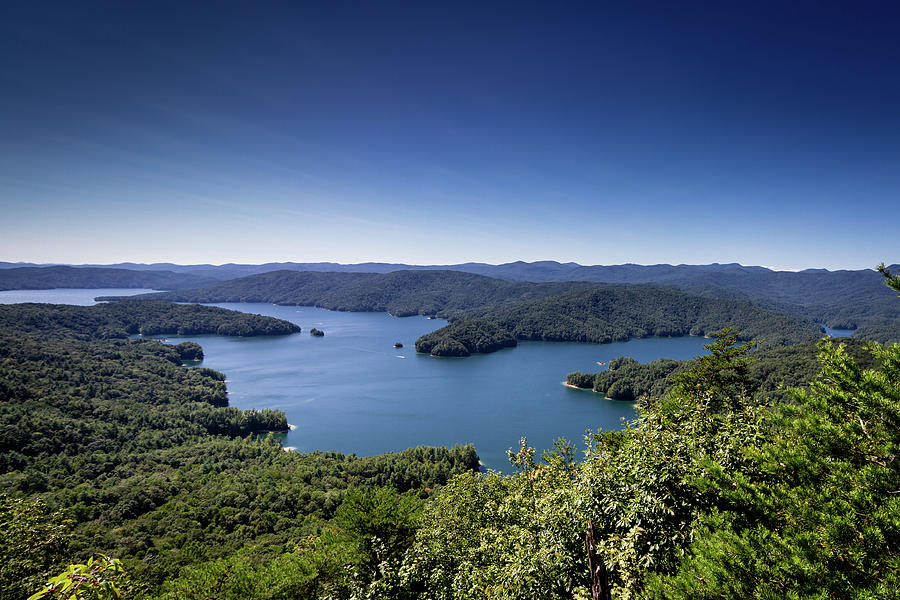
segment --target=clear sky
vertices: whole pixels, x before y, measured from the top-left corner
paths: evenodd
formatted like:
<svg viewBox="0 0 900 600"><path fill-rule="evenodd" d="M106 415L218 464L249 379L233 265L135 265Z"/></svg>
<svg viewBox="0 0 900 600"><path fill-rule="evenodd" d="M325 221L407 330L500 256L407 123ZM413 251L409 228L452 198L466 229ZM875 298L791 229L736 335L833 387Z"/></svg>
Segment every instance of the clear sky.
<svg viewBox="0 0 900 600"><path fill-rule="evenodd" d="M57 2L8 0L0 9L0 260L73 263L150 262L384 261L429 264L551 259L585 264L737 262L786 268L866 268L900 259L900 3L867 1L689 2L284 2Z"/></svg>

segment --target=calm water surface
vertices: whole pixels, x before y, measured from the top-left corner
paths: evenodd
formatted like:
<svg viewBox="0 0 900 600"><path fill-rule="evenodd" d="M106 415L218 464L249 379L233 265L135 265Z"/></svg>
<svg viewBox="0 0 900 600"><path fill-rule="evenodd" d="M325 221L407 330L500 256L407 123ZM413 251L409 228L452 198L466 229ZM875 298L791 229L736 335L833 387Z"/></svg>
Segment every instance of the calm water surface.
<svg viewBox="0 0 900 600"><path fill-rule="evenodd" d="M473 442L486 466L500 470L508 466L505 452L523 436L539 449L550 448L557 437L564 437L581 447L585 429L618 428L634 415L633 404L611 401L589 391L568 389L561 384L571 370L596 371L604 369L596 364L625 354L646 362L663 356L683 360L704 353L704 338L647 339L604 345L569 343L529 342L491 354L460 358L434 358L414 352L414 339L446 323L421 317L395 318L383 313L344 313L309 307L283 307L265 304L216 304L223 307L288 319L304 328L300 334L275 338L232 338L205 336L188 338L203 344L206 357L202 364L227 373L230 404L240 408L273 408L283 410L296 428L287 435L285 444L301 451L334 449L364 455L400 450L417 445L449 445ZM312 326L326 331L320 339L307 334ZM401 350L392 347L397 340L405 345Z"/></svg>
<svg viewBox="0 0 900 600"><path fill-rule="evenodd" d="M96 289L67 288L63 289L29 290L12 290L0 291L0 304L8 304L29 302L65 304L88 306L96 304L93 298L101 296L125 296L152 292L157 290L133 288L108 288Z"/></svg>
<svg viewBox="0 0 900 600"><path fill-rule="evenodd" d="M831 337L848 337L852 335L855 330L851 329L833 329L823 325L823 330L824 328L826 334Z"/></svg>
<svg viewBox="0 0 900 600"><path fill-rule="evenodd" d="M501 470L507 467L506 453L523 435L538 449L550 448L557 437L565 437L582 449L585 429L613 429L634 416L633 404L607 400L589 391L571 389L561 385L567 373L578 370L592 372L605 369L595 363L626 355L645 362L658 358L689 359L706 352L702 345L710 340L694 337L645 339L602 345L572 343L527 342L492 354L461 358L435 358L414 353L414 339L446 323L421 317L396 318L383 313L344 313L315 308L240 303L217 306L282 318L302 326L303 333L273 338L239 338L212 336L170 337L171 341L195 340L205 348L203 365L227 373L230 404L243 409L275 408L284 411L294 428L283 443L300 451L331 450L367 455L400 450L417 445L449 445L473 442L487 467ZM0 303L24 300L93 305L93 296L142 292L138 290L54 290L0 292ZM314 338L307 333L312 326L326 331L324 338ZM399 340L405 348L392 347Z"/></svg>

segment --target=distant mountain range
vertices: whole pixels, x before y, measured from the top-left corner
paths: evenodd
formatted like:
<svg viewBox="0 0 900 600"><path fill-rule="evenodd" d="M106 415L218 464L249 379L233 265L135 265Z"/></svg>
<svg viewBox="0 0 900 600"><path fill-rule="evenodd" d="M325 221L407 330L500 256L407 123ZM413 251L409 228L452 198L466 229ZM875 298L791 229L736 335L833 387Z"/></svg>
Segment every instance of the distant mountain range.
<svg viewBox="0 0 900 600"><path fill-rule="evenodd" d="M517 261L498 265L474 262L446 265L418 265L372 262L345 264L329 262L306 263L290 262L277 262L254 265L230 263L221 265L202 264L190 265L179 265L171 263L132 263L68 265L0 262L0 270L27 267L67 266L81 268L98 268L169 272L198 276L221 281L262 273L282 270L324 272L385 273L404 270L449 270L478 274L510 281L583 281L613 283L653 283L665 285L748 285L774 277L783 281L799 278L836 278L840 279L878 275L873 269L849 270L808 269L801 271L776 271L760 266L744 266L737 263L714 263L706 265L665 264L651 265L626 264L585 266L572 262L541 261L529 262Z"/></svg>
<svg viewBox="0 0 900 600"><path fill-rule="evenodd" d="M838 328L858 329L861 335L885 341L900 336L900 306L894 293L883 285L883 279L874 269L829 271L824 269L808 269L800 272L776 271L760 266L743 266L737 263L700 265L635 265L587 266L552 261L526 262L520 261L498 265L472 262L452 265L413 265L373 262L356 264L287 262L261 264L190 265L122 263L110 265L48 266L19 263L0 263L0 289L64 287L144 287L163 290L193 290L195 298L217 301L239 297L286 303L305 303L305 299L338 306L366 305L356 297L366 293L364 283L353 295L340 297L315 289L315 285L334 285L334 279L311 277L309 284L301 289L277 283L284 275L275 275L260 289L257 280L237 281L223 289L209 288L215 283L275 272L342 273L355 276L420 271L457 271L512 282L552 283L559 282L650 284L669 286L704 297L744 301L760 308ZM430 313L420 296L413 302L397 302L392 308L416 307L414 312ZM448 309L446 304L432 301L433 312ZM900 270L896 263L891 270ZM298 295L306 298L298 302Z"/></svg>

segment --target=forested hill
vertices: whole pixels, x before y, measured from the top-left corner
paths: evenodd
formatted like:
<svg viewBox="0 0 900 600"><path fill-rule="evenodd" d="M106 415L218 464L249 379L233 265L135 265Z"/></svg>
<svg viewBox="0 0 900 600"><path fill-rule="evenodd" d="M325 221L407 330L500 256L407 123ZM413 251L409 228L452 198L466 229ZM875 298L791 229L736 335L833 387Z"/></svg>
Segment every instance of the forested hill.
<svg viewBox="0 0 900 600"><path fill-rule="evenodd" d="M456 271L400 271L384 274L321 273L280 271L223 282L197 289L143 295L131 297L193 302L253 301L317 306L342 311L385 311L398 316L421 314L444 316L452 321L477 319L471 323L452 325L419 339L416 350L440 355L463 356L515 345L515 340L583 341L601 343L625 340L633 337L703 335L730 325L750 337L762 337L770 346L816 339L822 332L818 325L771 312L741 301L702 297L664 287L650 285L634 286L565 282L534 283L505 281Z"/></svg>
<svg viewBox="0 0 900 600"><path fill-rule="evenodd" d="M261 565L303 547L303 558L292 563L303 588L292 588L290 597L333 597L334 590L348 587L347 572L362 557L351 531L368 540L365 524L341 521L341 536L331 519L352 509L343 506L377 501L384 521L397 526L394 543L405 542L423 499L456 474L478 469L478 458L472 446L445 448L419 447L396 453L364 458L333 452L302 454L284 451L278 440L254 435L260 431L286 429L285 413L273 410L240 410L228 406L224 375L208 368L183 366L179 349L156 340L97 339L104 328L121 328L149 316L178 328L194 328L200 317L222 326L240 312L158 303L124 303L111 306L79 307L44 305L0 305L0 557L0 599L23 599L40 590L47 578L99 552L122 559L131 581L122 598L156 598L164 581L175 581L185 569L214 569L221 559L238 565L248 554ZM213 590L191 585L203 597L224 597Z"/></svg>
<svg viewBox="0 0 900 600"><path fill-rule="evenodd" d="M550 261L527 263L521 261L498 265L467 263L444 267L378 263L343 265L335 263L271 263L260 265L145 265L125 263L108 267L75 267L62 266L22 267L0 262L0 289L42 289L56 287L143 287L186 292L159 297L168 300L209 302L234 301L312 305L341 310L384 310L396 315L445 313L513 301L517 293L524 293L527 300L571 289L575 281L589 287L591 283L652 284L670 286L702 296L745 301L765 309L821 323L834 328L859 329L858 337L885 342L900 341L900 308L882 283L881 277L873 269L832 271L817 269L793 272L735 264L684 265L636 265L588 266ZM456 282L471 289L463 300L457 287L448 288L445 273L451 270L474 277ZM502 279L508 286L479 282L478 277ZM548 287L535 287L522 282L539 282Z"/></svg>
<svg viewBox="0 0 900 600"><path fill-rule="evenodd" d="M396 316L423 315L451 316L473 308L497 306L544 297L573 289L590 289L593 284L565 282L536 284L523 282L510 282L484 276L454 271L397 271L385 274L299 272L286 270L240 278L195 289L130 296L134 299L155 299L182 302L267 302L290 305L313 305L332 310L388 312ZM100 297L103 300L123 298Z"/></svg>
<svg viewBox="0 0 900 600"><path fill-rule="evenodd" d="M201 286L213 280L206 277L168 271L138 271L115 268L102 268L58 266L30 267L0 269L0 290L29 289L74 288L145 288L163 290L170 290Z"/></svg>
<svg viewBox="0 0 900 600"><path fill-rule="evenodd" d="M553 282L577 281L595 283L654 284L678 287L683 290L708 296L747 300L766 308L775 308L838 328L852 328L873 325L884 326L883 321L900 319L900 309L885 289L878 274L873 269L828 271L824 269L810 269L798 272L776 271L764 267L733 264L685 265L599 265L589 266L551 261L526 262L518 261L499 265L472 263L442 266L423 266L382 263L339 264L335 263L270 263L259 265L178 265L163 263L148 265L125 263L103 267L96 266L23 268L13 263L0 263L0 289L30 289L52 287L147 287L158 289L181 289L203 285L203 281L221 281L284 270L307 273L381 274L411 270L423 272L446 270L476 274L508 281ZM218 298L224 290L237 293L239 289L228 286L222 290L214 289ZM285 303L305 303L292 298L284 298Z"/></svg>
<svg viewBox="0 0 900 600"><path fill-rule="evenodd" d="M95 339L126 338L132 334L157 335L184 335L213 334L237 336L282 335L299 332L300 328L295 324L279 319L213 307L193 305L181 305L164 302L126 302L85 306L38 304L33 303L0 305L0 329L10 334L39 333L47 337L88 340Z"/></svg>
<svg viewBox="0 0 900 600"><path fill-rule="evenodd" d="M290 305L314 305L321 299L360 280L369 280L375 275L362 273L336 273L302 272L282 270L229 280L191 289L168 292L163 292L125 297L98 297L97 300L144 299L154 299L179 302L260 302Z"/></svg>
<svg viewBox="0 0 900 600"><path fill-rule="evenodd" d="M512 282L573 282L665 285L706 296L747 301L761 307L823 323L834 328L865 328L865 338L883 341L900 339L900 310L882 284L880 276L873 269L828 271L824 269L810 269L798 272L777 271L764 267L735 264L683 265L599 265L589 266L551 261L526 262L518 261L504 264L466 263L442 266L424 266L384 263L339 264L335 263L271 263L260 265L176 265L165 263L146 265L123 263L114 267L134 270L159 269L222 280L275 271L382 274L410 270L425 272L447 270L476 274ZM307 303L291 297L278 298L267 301L301 304ZM0 262L0 272L13 264ZM893 264L894 272L900 267Z"/></svg>
<svg viewBox="0 0 900 600"><path fill-rule="evenodd" d="M659 286L639 286L605 285L594 289L570 291L540 299L504 307L474 310L467 313L472 320L460 320L420 338L416 343L417 351L439 355L464 356L472 353L496 350L509 345L508 337L520 340L572 341L602 343L626 340L633 337L705 335L725 327L733 327L746 339L759 339L764 345L771 346L814 340L821 337L821 329L812 323L773 313L739 301L702 297Z"/></svg>

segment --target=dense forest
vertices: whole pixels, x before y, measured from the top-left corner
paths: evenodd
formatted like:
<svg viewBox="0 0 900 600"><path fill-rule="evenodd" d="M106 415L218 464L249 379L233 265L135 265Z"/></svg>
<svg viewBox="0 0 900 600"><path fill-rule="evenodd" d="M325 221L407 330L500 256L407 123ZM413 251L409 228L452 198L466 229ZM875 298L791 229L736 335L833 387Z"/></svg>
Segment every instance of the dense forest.
<svg viewBox="0 0 900 600"><path fill-rule="evenodd" d="M187 290L141 295L132 298L164 300L178 302L262 302L289 305L313 305L336 290L341 290L357 281L368 281L374 275L359 273L327 273L286 271L282 270L244 277ZM98 297L97 300L117 300L123 298Z"/></svg>
<svg viewBox="0 0 900 600"><path fill-rule="evenodd" d="M750 378L751 348L725 332L709 345L711 352L682 371L664 396L640 404L638 418L623 430L591 434L583 462L576 462L575 448L564 440L538 458L525 440L510 457L514 475L475 474L473 449L416 449L369 460L330 454L298 455L281 451L273 440L203 436L154 448L93 454L76 464L46 448L37 458L47 481L18 469L3 475L3 486L13 494L0 498L0 523L8 532L2 571L4 592L20 594L56 563L113 549L124 562L93 561L92 577L114 583L125 597L178 599L409 598L471 599L654 598L893 597L900 584L900 504L892 493L900 487L900 468L895 461L900 437L900 346L864 348L870 368L861 367L842 346L829 341L819 343L819 371L809 386L776 403L756 395L757 383ZM404 483L432 488L403 494Z"/></svg>
<svg viewBox="0 0 900 600"><path fill-rule="evenodd" d="M444 357L460 357L469 356L474 353L489 353L503 348L517 346L517 341L510 333L494 323L482 320L466 320L455 322L448 326L420 337L415 343L416 351Z"/></svg>
<svg viewBox="0 0 900 600"><path fill-rule="evenodd" d="M184 335L213 334L233 336L284 335L301 331L297 325L284 320L214 307L142 301L101 304L90 306L58 305L31 303L0 305L0 331L10 334L39 332L48 337L81 339L124 339L132 335Z"/></svg>
<svg viewBox="0 0 900 600"><path fill-rule="evenodd" d="M514 283L483 276L453 271L397 271L385 274L277 271L219 283L192 290L146 294L134 297L184 302L271 302L279 304L317 306L331 310L388 312L396 316L433 315L448 317L475 308L503 305L542 297L573 289L589 289L590 284L561 282L544 284Z"/></svg>
<svg viewBox="0 0 900 600"><path fill-rule="evenodd" d="M598 431L588 436L584 459L564 440L538 458L525 439L509 458L515 474L477 473L474 448L420 449L365 459L328 453L304 455L282 452L276 440L242 431L246 413L219 406L222 375L180 365L182 350L152 341L74 339L18 330L2 340L3 411L18 411L5 420L0 526L4 532L0 570L3 598L21 597L62 564L81 559L55 586L74 579L106 585L102 598L119 597L181 599L395 598L474 599L824 598L894 598L900 584L900 428L900 345L818 342L817 370L805 386L776 398L758 391L775 380L800 379L810 368L810 345L757 351L731 331L714 332L709 354L671 369L665 392L639 402L637 418L620 431ZM205 411L220 411L236 429L214 435ZM21 422L29 417L40 435L21 432ZM628 361L617 361L615 371L636 366ZM64 597L51 586L43 597ZM900 292L900 278L890 278L891 286Z"/></svg>
<svg viewBox="0 0 900 600"><path fill-rule="evenodd" d="M821 330L811 324L766 311L738 301L704 298L660 286L634 286L606 285L586 292L569 292L530 302L520 303L512 307L471 312L471 316L494 321L508 329L519 340L557 340L598 342L623 341L632 337L704 335L724 327L732 327L742 332L743 338L763 338L767 344L775 345L817 339Z"/></svg>
<svg viewBox="0 0 900 600"><path fill-rule="evenodd" d="M461 320L422 337L416 343L417 351L443 356L459 356L477 352L489 352L511 345L508 340L569 341L604 343L653 336L706 335L723 327L732 327L741 331L743 339L758 338L766 347L816 339L821 336L819 328L811 324L763 310L739 301L705 298L658 286L627 286L609 285L602 288L567 292L499 308L472 310L467 313L473 320ZM467 353L460 353L463 346Z"/></svg>
<svg viewBox="0 0 900 600"><path fill-rule="evenodd" d="M120 558L129 574L128 597L161 594L163 582L176 588L179 574L242 558L258 565L304 546L315 572L304 585L330 589L348 585L343 576L359 556L352 551L361 540L345 532L334 534L334 518L353 519L354 506L378 499L380 507L396 509L398 518L412 519L430 494L453 475L478 468L478 459L473 448L416 448L394 454L363 458L335 453L299 454L282 450L279 440L261 434L288 427L283 412L268 410L239 410L228 406L224 375L207 368L182 366L201 352L197 344L166 345L156 340L105 339L93 333L115 319L150 317L167 322L194 322L194 308L161 303L124 303L113 306L81 307L24 304L2 307L6 318L0 324L0 529L3 533L0 566L0 598L21 599L40 589L45 579L71 561L102 553ZM231 311L200 311L217 319L231 319ZM60 325L51 336L48 322Z"/></svg>

